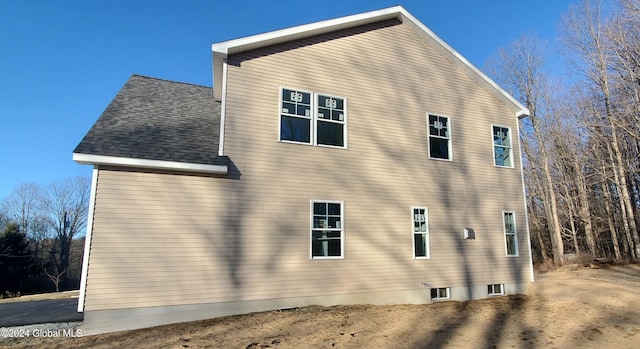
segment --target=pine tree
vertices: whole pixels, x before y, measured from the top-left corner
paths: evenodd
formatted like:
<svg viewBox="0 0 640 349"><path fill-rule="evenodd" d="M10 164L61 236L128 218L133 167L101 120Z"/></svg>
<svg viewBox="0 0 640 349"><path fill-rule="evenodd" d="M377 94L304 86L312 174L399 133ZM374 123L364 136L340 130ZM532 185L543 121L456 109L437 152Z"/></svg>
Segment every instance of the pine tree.
<svg viewBox="0 0 640 349"><path fill-rule="evenodd" d="M28 242L24 234L20 232L18 224L10 223L5 228L0 238L0 270L3 270L0 274L0 291L3 295L14 295L25 291L29 286L33 277L36 273L37 269L29 247Z"/></svg>

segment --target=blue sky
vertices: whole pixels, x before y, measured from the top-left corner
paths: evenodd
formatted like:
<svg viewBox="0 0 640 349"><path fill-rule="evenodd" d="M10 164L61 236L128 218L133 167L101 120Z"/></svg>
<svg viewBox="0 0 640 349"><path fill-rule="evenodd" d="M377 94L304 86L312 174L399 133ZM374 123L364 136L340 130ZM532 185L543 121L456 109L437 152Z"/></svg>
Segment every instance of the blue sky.
<svg viewBox="0 0 640 349"><path fill-rule="evenodd" d="M47 183L51 181L79 175L91 176L91 167L72 162L72 151L129 77L138 74L208 86L212 86L211 51L212 43L294 26L388 7L400 4L460 53L481 69L489 57L524 33L533 33L554 43L559 18L575 0L449 0L445 1L427 0L398 1L370 0L262 1L180 0L144 1L122 0L62 0L58 1L0 0L0 201L22 182Z"/></svg>

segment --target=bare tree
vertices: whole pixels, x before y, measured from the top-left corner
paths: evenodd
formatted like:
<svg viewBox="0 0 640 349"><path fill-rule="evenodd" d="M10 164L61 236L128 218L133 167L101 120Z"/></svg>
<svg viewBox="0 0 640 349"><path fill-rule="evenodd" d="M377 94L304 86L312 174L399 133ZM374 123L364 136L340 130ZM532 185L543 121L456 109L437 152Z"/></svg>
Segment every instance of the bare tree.
<svg viewBox="0 0 640 349"><path fill-rule="evenodd" d="M10 222L9 216L4 212L1 209L0 211L0 230L4 230L5 228ZM0 209L2 208L0 205Z"/></svg>
<svg viewBox="0 0 640 349"><path fill-rule="evenodd" d="M82 231L86 223L89 203L90 180L86 177L76 177L50 183L46 188L42 201L44 210L46 213L46 221L50 228L55 233L57 246L52 250L54 257L51 261L56 265L48 274L55 275L63 280L69 267L69 258L71 243L73 238Z"/></svg>
<svg viewBox="0 0 640 349"><path fill-rule="evenodd" d="M2 202L2 208L9 218L18 224L20 231L28 235L31 233L34 222L40 214L40 203L42 195L41 187L35 183L22 183L15 188Z"/></svg>
<svg viewBox="0 0 640 349"><path fill-rule="evenodd" d="M544 115L546 110L544 94L549 93L544 65L546 60L545 51L545 44L535 37L531 36L522 36L506 50L499 50L497 58L493 62L490 68L496 78L502 85L507 87L514 96L523 102L530 112L528 123L524 121L521 126L521 143L529 164L537 170L528 172L531 175L538 176L538 180L532 182L540 185L540 196L547 219L547 227L551 241L554 264L559 265L564 262L564 247L556 194L553 185L551 162L548 152L549 142L545 136L546 122Z"/></svg>
<svg viewBox="0 0 640 349"><path fill-rule="evenodd" d="M610 151L615 184L620 195L618 195L620 208L623 215L623 226L626 233L631 236L634 245L633 254L634 259L640 256L640 241L635 220L635 206L629 189L627 165L624 159L623 150L624 135L618 123L616 98L614 94L617 76L610 74L616 62L616 57L613 53L613 43L610 39L609 23L603 18L602 5L600 1L585 0L578 6L572 7L569 12L563 19L563 26L566 31L563 38L567 46L575 53L573 62L586 78L592 88L593 97L600 100L602 107L602 113L594 117L603 124L600 130L605 131L610 138Z"/></svg>

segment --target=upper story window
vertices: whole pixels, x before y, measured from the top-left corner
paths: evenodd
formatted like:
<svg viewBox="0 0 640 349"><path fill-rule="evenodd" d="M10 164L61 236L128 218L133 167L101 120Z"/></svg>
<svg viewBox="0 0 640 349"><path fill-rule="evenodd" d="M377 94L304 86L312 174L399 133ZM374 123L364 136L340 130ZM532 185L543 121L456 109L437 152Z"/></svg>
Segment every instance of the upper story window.
<svg viewBox="0 0 640 349"><path fill-rule="evenodd" d="M433 159L438 159L451 160L451 146L450 123L448 117L429 114L428 116L429 138L429 157Z"/></svg>
<svg viewBox="0 0 640 349"><path fill-rule="evenodd" d="M311 93L307 92L286 89L282 89L281 117L280 139L285 140L304 143L310 143L311 139L310 135L312 114L311 103Z"/></svg>
<svg viewBox="0 0 640 349"><path fill-rule="evenodd" d="M512 145L511 138L511 133L509 127L496 126L492 126L493 140L494 158L494 162L496 166L507 167L513 167Z"/></svg>
<svg viewBox="0 0 640 349"><path fill-rule="evenodd" d="M346 123L347 115L345 98L292 89L282 88L281 99L280 128L280 141L284 141L316 145L346 148Z"/></svg>

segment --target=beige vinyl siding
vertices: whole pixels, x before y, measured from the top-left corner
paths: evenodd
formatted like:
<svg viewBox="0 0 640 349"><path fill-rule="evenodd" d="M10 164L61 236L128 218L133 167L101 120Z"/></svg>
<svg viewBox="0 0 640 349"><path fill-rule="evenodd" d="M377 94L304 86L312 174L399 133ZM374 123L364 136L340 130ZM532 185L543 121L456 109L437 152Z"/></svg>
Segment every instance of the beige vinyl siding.
<svg viewBox="0 0 640 349"><path fill-rule="evenodd" d="M424 289L423 282L439 287L527 282L531 279L519 158L514 160L514 169L494 167L491 123L517 130L517 117L403 25L389 21L229 57L226 97L225 151L240 173L239 180L191 175L100 169L98 179L85 310L117 309L122 308ZM347 150L278 142L280 86L345 97L348 104L348 139ZM310 260L310 200L344 200L344 260ZM428 160L427 144L427 112L451 117L453 161ZM411 206L428 207L431 259L413 259ZM506 257L501 211L516 212L519 257ZM468 226L476 230L476 240L462 240L462 230ZM518 136L513 133L514 150L518 147Z"/></svg>
<svg viewBox="0 0 640 349"><path fill-rule="evenodd" d="M423 263L405 283L415 283L416 278L429 278L440 270L445 284L454 286L468 283L469 273L476 283L490 279L529 280L527 243L519 159L513 169L495 168L490 124L495 123L517 129L517 120L512 113L403 26L387 22L333 35L336 39L313 38L271 48L268 55L263 50L230 58L227 92L227 132L238 138L226 138L225 149L247 173L255 173L258 193L262 187L285 187L294 195L346 200L347 238L346 258L388 269L390 265L377 261L386 253L406 257L411 250L410 206L419 205L429 207L432 256L430 261L411 261L411 267ZM278 129L278 96L280 85L346 97L348 101L348 150L329 149L276 142ZM428 160L426 113L449 116L452 127L453 162ZM506 259L502 221L502 210L516 211L520 258ZM463 227L475 228L479 237L474 241L460 241ZM251 146L234 147L235 141L250 138ZM378 279L381 289L391 283L385 274ZM361 220L356 228L363 235L354 237L354 226ZM245 153L247 157L246 165L241 162ZM375 221L382 221L383 226L375 226ZM486 261L490 268L476 261ZM263 161L256 165L255 157Z"/></svg>

